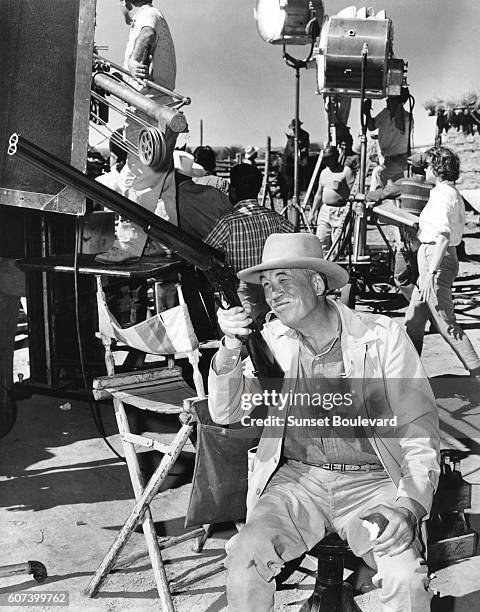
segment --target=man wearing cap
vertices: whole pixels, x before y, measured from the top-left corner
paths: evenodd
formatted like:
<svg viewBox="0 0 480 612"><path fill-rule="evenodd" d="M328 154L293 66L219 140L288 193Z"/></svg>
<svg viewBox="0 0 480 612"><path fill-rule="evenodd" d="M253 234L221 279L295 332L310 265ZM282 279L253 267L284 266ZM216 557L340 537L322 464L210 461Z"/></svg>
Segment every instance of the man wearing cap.
<svg viewBox="0 0 480 612"><path fill-rule="evenodd" d="M431 595L427 590L427 569L422 557L424 532L419 526L428 516L439 475L438 452L438 417L434 398L420 360L401 327L395 321L377 314L364 319L345 306L326 297L326 290L340 288L348 282L348 274L337 264L324 260L320 243L314 235L306 234L273 234L266 240L261 263L237 274L242 280L263 285L267 302L276 318L266 323L262 334L285 373L282 389L274 400L264 400L272 425L265 424L249 478L246 525L227 544L227 596L230 612L265 612L274 610L275 579L283 565L310 550L329 531L335 531L347 541L352 551L377 570L373 583L380 587L382 611L423 612L428 611ZM251 393L262 392L249 359L242 364L240 357L241 340L250 334L250 318L240 307L218 312L219 323L225 337L212 363L209 378L209 409L214 422L225 424L241 421L246 426L254 404L247 401ZM332 424L334 412L322 404L308 402L308 398L336 389L345 400L339 411L344 415L370 415L356 428L337 429ZM362 521L373 513L382 514L389 522L384 532L372 541ZM390 415L396 424L386 439L380 436L374 415ZM330 414L332 422L324 422Z"/></svg>
<svg viewBox="0 0 480 612"><path fill-rule="evenodd" d="M366 200L375 204L380 204L383 200L394 199L398 201L399 208L413 214L418 217L428 201L433 184L427 181L425 173L426 165L426 155L422 153L416 153L409 157L408 161L413 175L398 180L384 188L371 191L366 194ZM419 274L417 260L417 253L420 246L420 242L417 237L417 230L406 226L401 226L399 232L404 247L396 250L394 273L394 281L400 292L409 303Z"/></svg>
<svg viewBox="0 0 480 612"><path fill-rule="evenodd" d="M337 148L333 146L326 146L323 153L323 162L326 166L321 172L317 191L315 195L310 215L310 222L317 220L317 235L326 254L330 250L334 233L340 228L344 217L345 206L355 179L355 176L350 166L342 166L339 162L339 153Z"/></svg>

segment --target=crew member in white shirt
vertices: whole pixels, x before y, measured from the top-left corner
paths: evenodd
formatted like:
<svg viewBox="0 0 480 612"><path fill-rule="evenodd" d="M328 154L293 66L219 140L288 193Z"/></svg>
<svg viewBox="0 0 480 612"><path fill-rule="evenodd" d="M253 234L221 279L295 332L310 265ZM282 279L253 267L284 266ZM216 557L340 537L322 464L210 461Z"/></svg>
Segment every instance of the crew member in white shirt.
<svg viewBox="0 0 480 612"><path fill-rule="evenodd" d="M431 190L428 202L420 215L418 237L421 243L418 253L419 274L418 285L414 290L405 318L406 329L419 354L421 354L426 321L431 313L442 336L450 345L472 376L480 376L480 360L469 339L456 320L452 295L452 287L459 270L456 246L460 244L465 224L465 211L463 199L454 185L459 176L460 164L457 154L447 147L432 148L428 153L428 165L426 173L426 180L435 183L435 187Z"/></svg>

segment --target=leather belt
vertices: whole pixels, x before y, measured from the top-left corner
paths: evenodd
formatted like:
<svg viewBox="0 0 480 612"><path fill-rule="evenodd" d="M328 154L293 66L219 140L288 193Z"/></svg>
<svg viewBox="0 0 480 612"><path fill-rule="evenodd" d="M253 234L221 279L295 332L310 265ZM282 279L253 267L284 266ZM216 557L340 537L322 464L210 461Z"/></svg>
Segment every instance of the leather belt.
<svg viewBox="0 0 480 612"><path fill-rule="evenodd" d="M435 241L431 241L429 242L422 242L422 244L427 245L435 245L436 243Z"/></svg>
<svg viewBox="0 0 480 612"><path fill-rule="evenodd" d="M330 471L338 471L342 472L359 471L366 472L384 470L383 465L373 464L360 464L362 465L354 464L333 463L325 464L317 464L309 463L299 460L290 459L286 459L286 463L302 463L302 464L321 468Z"/></svg>

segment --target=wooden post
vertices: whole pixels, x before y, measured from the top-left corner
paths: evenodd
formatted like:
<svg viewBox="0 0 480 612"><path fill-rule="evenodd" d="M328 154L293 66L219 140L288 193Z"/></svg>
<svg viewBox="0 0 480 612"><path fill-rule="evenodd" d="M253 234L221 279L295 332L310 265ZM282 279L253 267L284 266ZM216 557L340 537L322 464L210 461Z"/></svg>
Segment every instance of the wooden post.
<svg viewBox="0 0 480 612"><path fill-rule="evenodd" d="M261 203L264 207L266 203L267 192L269 192L269 179L271 151L271 139L269 135L267 138L266 153L263 179L262 192L262 201ZM273 201L272 204L273 209Z"/></svg>

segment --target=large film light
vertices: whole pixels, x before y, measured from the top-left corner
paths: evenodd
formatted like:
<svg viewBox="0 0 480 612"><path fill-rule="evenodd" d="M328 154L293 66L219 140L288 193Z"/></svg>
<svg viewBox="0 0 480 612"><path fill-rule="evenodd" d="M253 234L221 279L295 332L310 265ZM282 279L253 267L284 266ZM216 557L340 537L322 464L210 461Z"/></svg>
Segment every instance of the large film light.
<svg viewBox="0 0 480 612"><path fill-rule="evenodd" d="M257 5L254 13L259 33L263 40L272 44L293 45L304 45L312 43L312 37L308 27L313 17L321 26L324 15L323 0L257 0Z"/></svg>
<svg viewBox="0 0 480 612"><path fill-rule="evenodd" d="M388 95L399 95L404 75L405 63L401 60L393 57L393 25L390 19L386 18L384 10L374 15L373 10L364 8L357 10L352 6L336 15L326 18L322 29L318 52L316 56L318 93L356 97L360 96L362 73L362 50L366 48L368 52L368 61L365 73L365 95L370 98L382 98Z"/></svg>

